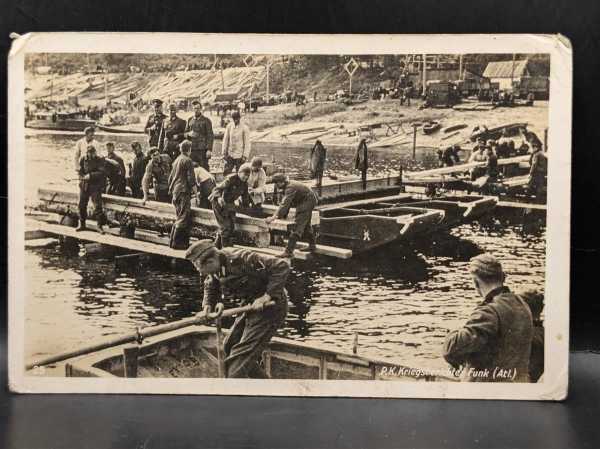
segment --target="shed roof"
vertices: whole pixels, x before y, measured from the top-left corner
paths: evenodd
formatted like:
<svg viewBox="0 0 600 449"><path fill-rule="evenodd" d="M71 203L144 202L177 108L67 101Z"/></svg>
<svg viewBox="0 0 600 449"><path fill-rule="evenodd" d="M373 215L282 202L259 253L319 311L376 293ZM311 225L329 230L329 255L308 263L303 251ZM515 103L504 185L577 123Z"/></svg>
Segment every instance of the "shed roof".
<svg viewBox="0 0 600 449"><path fill-rule="evenodd" d="M488 63L484 72L483 76L487 78L506 78L526 76L528 71L528 59L523 60L514 61L514 72L513 69L513 61L500 61Z"/></svg>

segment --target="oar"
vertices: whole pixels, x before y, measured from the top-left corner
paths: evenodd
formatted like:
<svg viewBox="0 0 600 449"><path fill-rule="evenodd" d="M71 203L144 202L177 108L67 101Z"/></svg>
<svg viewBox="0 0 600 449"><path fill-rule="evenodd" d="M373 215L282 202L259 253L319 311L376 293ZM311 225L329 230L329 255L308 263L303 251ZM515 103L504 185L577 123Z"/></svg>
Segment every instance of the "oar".
<svg viewBox="0 0 600 449"><path fill-rule="evenodd" d="M59 362L75 357L88 354L97 351L131 342L137 341L141 338L146 338L194 325L204 324L216 317L216 314L209 314L208 316L201 312L195 316L171 323L156 326L152 326L141 329L136 332L118 337L86 347L41 359L26 364L26 370L30 370L36 367L42 366ZM257 311L261 309L250 305L234 308L222 311L220 318L233 316L248 312ZM264 304L264 308L276 304L272 301Z"/></svg>

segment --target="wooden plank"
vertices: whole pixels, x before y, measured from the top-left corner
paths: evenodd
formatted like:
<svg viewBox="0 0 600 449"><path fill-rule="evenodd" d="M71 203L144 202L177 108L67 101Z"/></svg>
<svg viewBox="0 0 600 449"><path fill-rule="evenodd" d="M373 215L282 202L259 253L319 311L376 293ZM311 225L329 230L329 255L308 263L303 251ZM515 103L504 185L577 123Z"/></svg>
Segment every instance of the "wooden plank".
<svg viewBox="0 0 600 449"><path fill-rule="evenodd" d="M421 178L426 177L467 171L472 168L486 166L487 162L473 162L464 164L427 170L415 172L404 172L404 176L407 178ZM530 156L527 155L517 157L500 159L498 161L498 166L516 164L523 162L529 161Z"/></svg>
<svg viewBox="0 0 600 449"><path fill-rule="evenodd" d="M47 238L52 234L49 234L38 229L34 229L36 230L26 230L25 233L25 241L41 239Z"/></svg>
<svg viewBox="0 0 600 449"><path fill-rule="evenodd" d="M540 210L547 210L547 205L543 204L527 203L523 203L512 201L499 201L497 205L498 207L515 208L531 209Z"/></svg>

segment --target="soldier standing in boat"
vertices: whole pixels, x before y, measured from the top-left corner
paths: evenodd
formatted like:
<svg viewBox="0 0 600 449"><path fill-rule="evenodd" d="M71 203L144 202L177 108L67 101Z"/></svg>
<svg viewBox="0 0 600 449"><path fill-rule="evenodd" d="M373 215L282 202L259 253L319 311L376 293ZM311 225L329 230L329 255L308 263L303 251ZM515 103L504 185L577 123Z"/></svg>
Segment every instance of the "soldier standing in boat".
<svg viewBox="0 0 600 449"><path fill-rule="evenodd" d="M186 258L191 261L204 279L203 313L207 314L222 300L237 300L243 303L250 303L255 307L255 311L245 313L237 317L224 342L225 364L226 378L269 378L260 365L262 353L277 330L285 322L288 306L287 295L284 288L290 272L290 266L287 261L273 257L241 249L229 248L217 249L211 240L201 240L190 247L186 253ZM271 303L275 303L269 307L264 306Z"/></svg>
<svg viewBox="0 0 600 449"><path fill-rule="evenodd" d="M231 173L235 170L237 172L241 166L247 161L250 155L251 149L250 133L249 129L245 124L241 123L240 112L235 110L232 114L232 121L227 126L223 137L222 146L222 156L225 163L224 168L224 175Z"/></svg>
<svg viewBox="0 0 600 449"><path fill-rule="evenodd" d="M107 222L103 209L102 194L104 190L106 181L105 170L105 160L97 156L96 147L93 145L89 145L84 156L80 160L78 173L79 175L79 216L80 222L76 230L81 231L86 230L86 221L88 216L87 209L90 198L94 206L94 214L96 217L100 233L104 234L103 227Z"/></svg>
<svg viewBox="0 0 600 449"><path fill-rule="evenodd" d="M282 258L291 258L298 240L305 239L309 245L307 249L300 250L303 251L316 252L316 246L315 239L312 229L311 220L313 211L318 202L318 200L312 189L301 183L296 181L290 181L285 174L278 173L272 176L272 180L276 185L277 189L283 192L284 196L280 206L274 215L265 219L268 224L277 218L282 219L287 217L291 207L295 208L294 229L289 237L286 249L278 256Z"/></svg>
<svg viewBox="0 0 600 449"><path fill-rule="evenodd" d="M519 297L514 294L504 285L505 275L499 261L489 254L482 254L471 259L469 269L478 292L484 299L474 310L466 324L460 329L452 331L446 336L443 355L446 361L456 369L462 366L462 374L466 380L473 382L529 382L529 366L533 331L532 314L527 304Z"/></svg>
<svg viewBox="0 0 600 449"><path fill-rule="evenodd" d="M186 121L177 116L177 105L173 103L169 105L169 117L164 122L164 141L163 150L174 160L179 156L179 145L183 142L186 125Z"/></svg>
<svg viewBox="0 0 600 449"><path fill-rule="evenodd" d="M196 193L197 188L193 162L190 157L192 145L190 141L184 140L180 146L180 154L174 163L168 181L168 192L171 197L176 213L176 220L171 230L170 241L170 247L176 249L187 249L189 245L189 234L191 226L191 203L192 195Z"/></svg>
<svg viewBox="0 0 600 449"><path fill-rule="evenodd" d="M214 136L212 127L212 123L209 118L205 117L202 113L203 107L200 101L196 100L192 102L194 109L194 115L188 119L185 129L184 136L192 142L191 159L207 170L210 170L209 165L209 160L212 156L212 152Z"/></svg>
<svg viewBox="0 0 600 449"><path fill-rule="evenodd" d="M148 143L150 147L157 147L161 152L164 138L164 122L167 116L162 111L163 102L159 99L153 99L152 103L154 107L154 111L148 118L144 131L149 137Z"/></svg>
<svg viewBox="0 0 600 449"><path fill-rule="evenodd" d="M238 173L228 175L221 183L214 188L212 193L209 197L215 217L219 225L220 230L216 240L217 247L222 248L232 246L235 228L236 207L235 202L240 199L244 208L248 208L252 203L249 195L247 182L250 176L250 166L242 166Z"/></svg>
<svg viewBox="0 0 600 449"><path fill-rule="evenodd" d="M154 191L154 200L161 202L170 202L170 197L168 192L169 186L169 177L171 170L171 158L166 154L158 152L160 151L155 147L150 149L149 153L150 159L146 166L144 175L142 179L143 205L149 200L149 189L152 184Z"/></svg>
<svg viewBox="0 0 600 449"><path fill-rule="evenodd" d="M136 141L131 144L132 149L134 152L135 156L133 160L129 165L129 184L134 198L143 198L142 182L148 161L139 142Z"/></svg>
<svg viewBox="0 0 600 449"><path fill-rule="evenodd" d="M125 195L126 174L124 161L120 156L115 153L114 142L107 142L105 145L107 153L106 158L107 163L115 162L109 167L107 167L108 181L106 191L107 194L122 196Z"/></svg>
<svg viewBox="0 0 600 449"><path fill-rule="evenodd" d="M86 155L88 146L94 146L96 149L96 153L99 149L99 143L95 140L94 136L95 132L95 128L91 126L87 126L84 131L84 137L78 140L75 146L74 163L74 169L78 172L80 168L80 161L82 156Z"/></svg>

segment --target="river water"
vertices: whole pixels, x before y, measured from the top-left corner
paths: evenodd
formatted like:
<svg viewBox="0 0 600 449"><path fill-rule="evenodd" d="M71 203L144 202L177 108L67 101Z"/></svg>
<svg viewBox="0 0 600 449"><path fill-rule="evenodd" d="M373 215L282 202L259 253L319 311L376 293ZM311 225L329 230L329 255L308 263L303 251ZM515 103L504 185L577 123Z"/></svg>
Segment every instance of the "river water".
<svg viewBox="0 0 600 449"><path fill-rule="evenodd" d="M501 260L508 277L506 283L515 290L530 288L543 289L545 265L545 214L512 210L496 210L493 216L455 228L449 232L425 237L410 244L399 244L350 260L319 259L311 262L296 262L288 287L291 304L287 322L278 335L305 342L316 343L348 351L352 349L354 338L358 334L358 353L419 368L442 368L447 366L440 355L445 333L463 324L479 300L467 270L469 258L488 250ZM111 255L84 256L83 252L73 255L63 254L56 245L26 249L27 282L25 312L25 354L28 359L61 352L89 344L97 339L129 332L140 326L164 323L191 316L200 310L201 286L198 276L192 272L178 272L167 266L143 259L140 265L116 268ZM31 132L26 136L26 204L35 205L37 187L50 185L68 186L73 183L72 158L74 144L80 135ZM400 165L411 168L433 166L436 157L433 151L420 148L416 162L411 161L411 150L373 150L372 165L374 174L396 169ZM253 152L272 158L281 165L306 171L309 150L259 147L255 144ZM329 150L330 169L337 174L349 173L352 162L352 150ZM129 143L144 136L99 134L97 140L104 142L110 140L125 146L121 152L127 164L132 158Z"/></svg>

